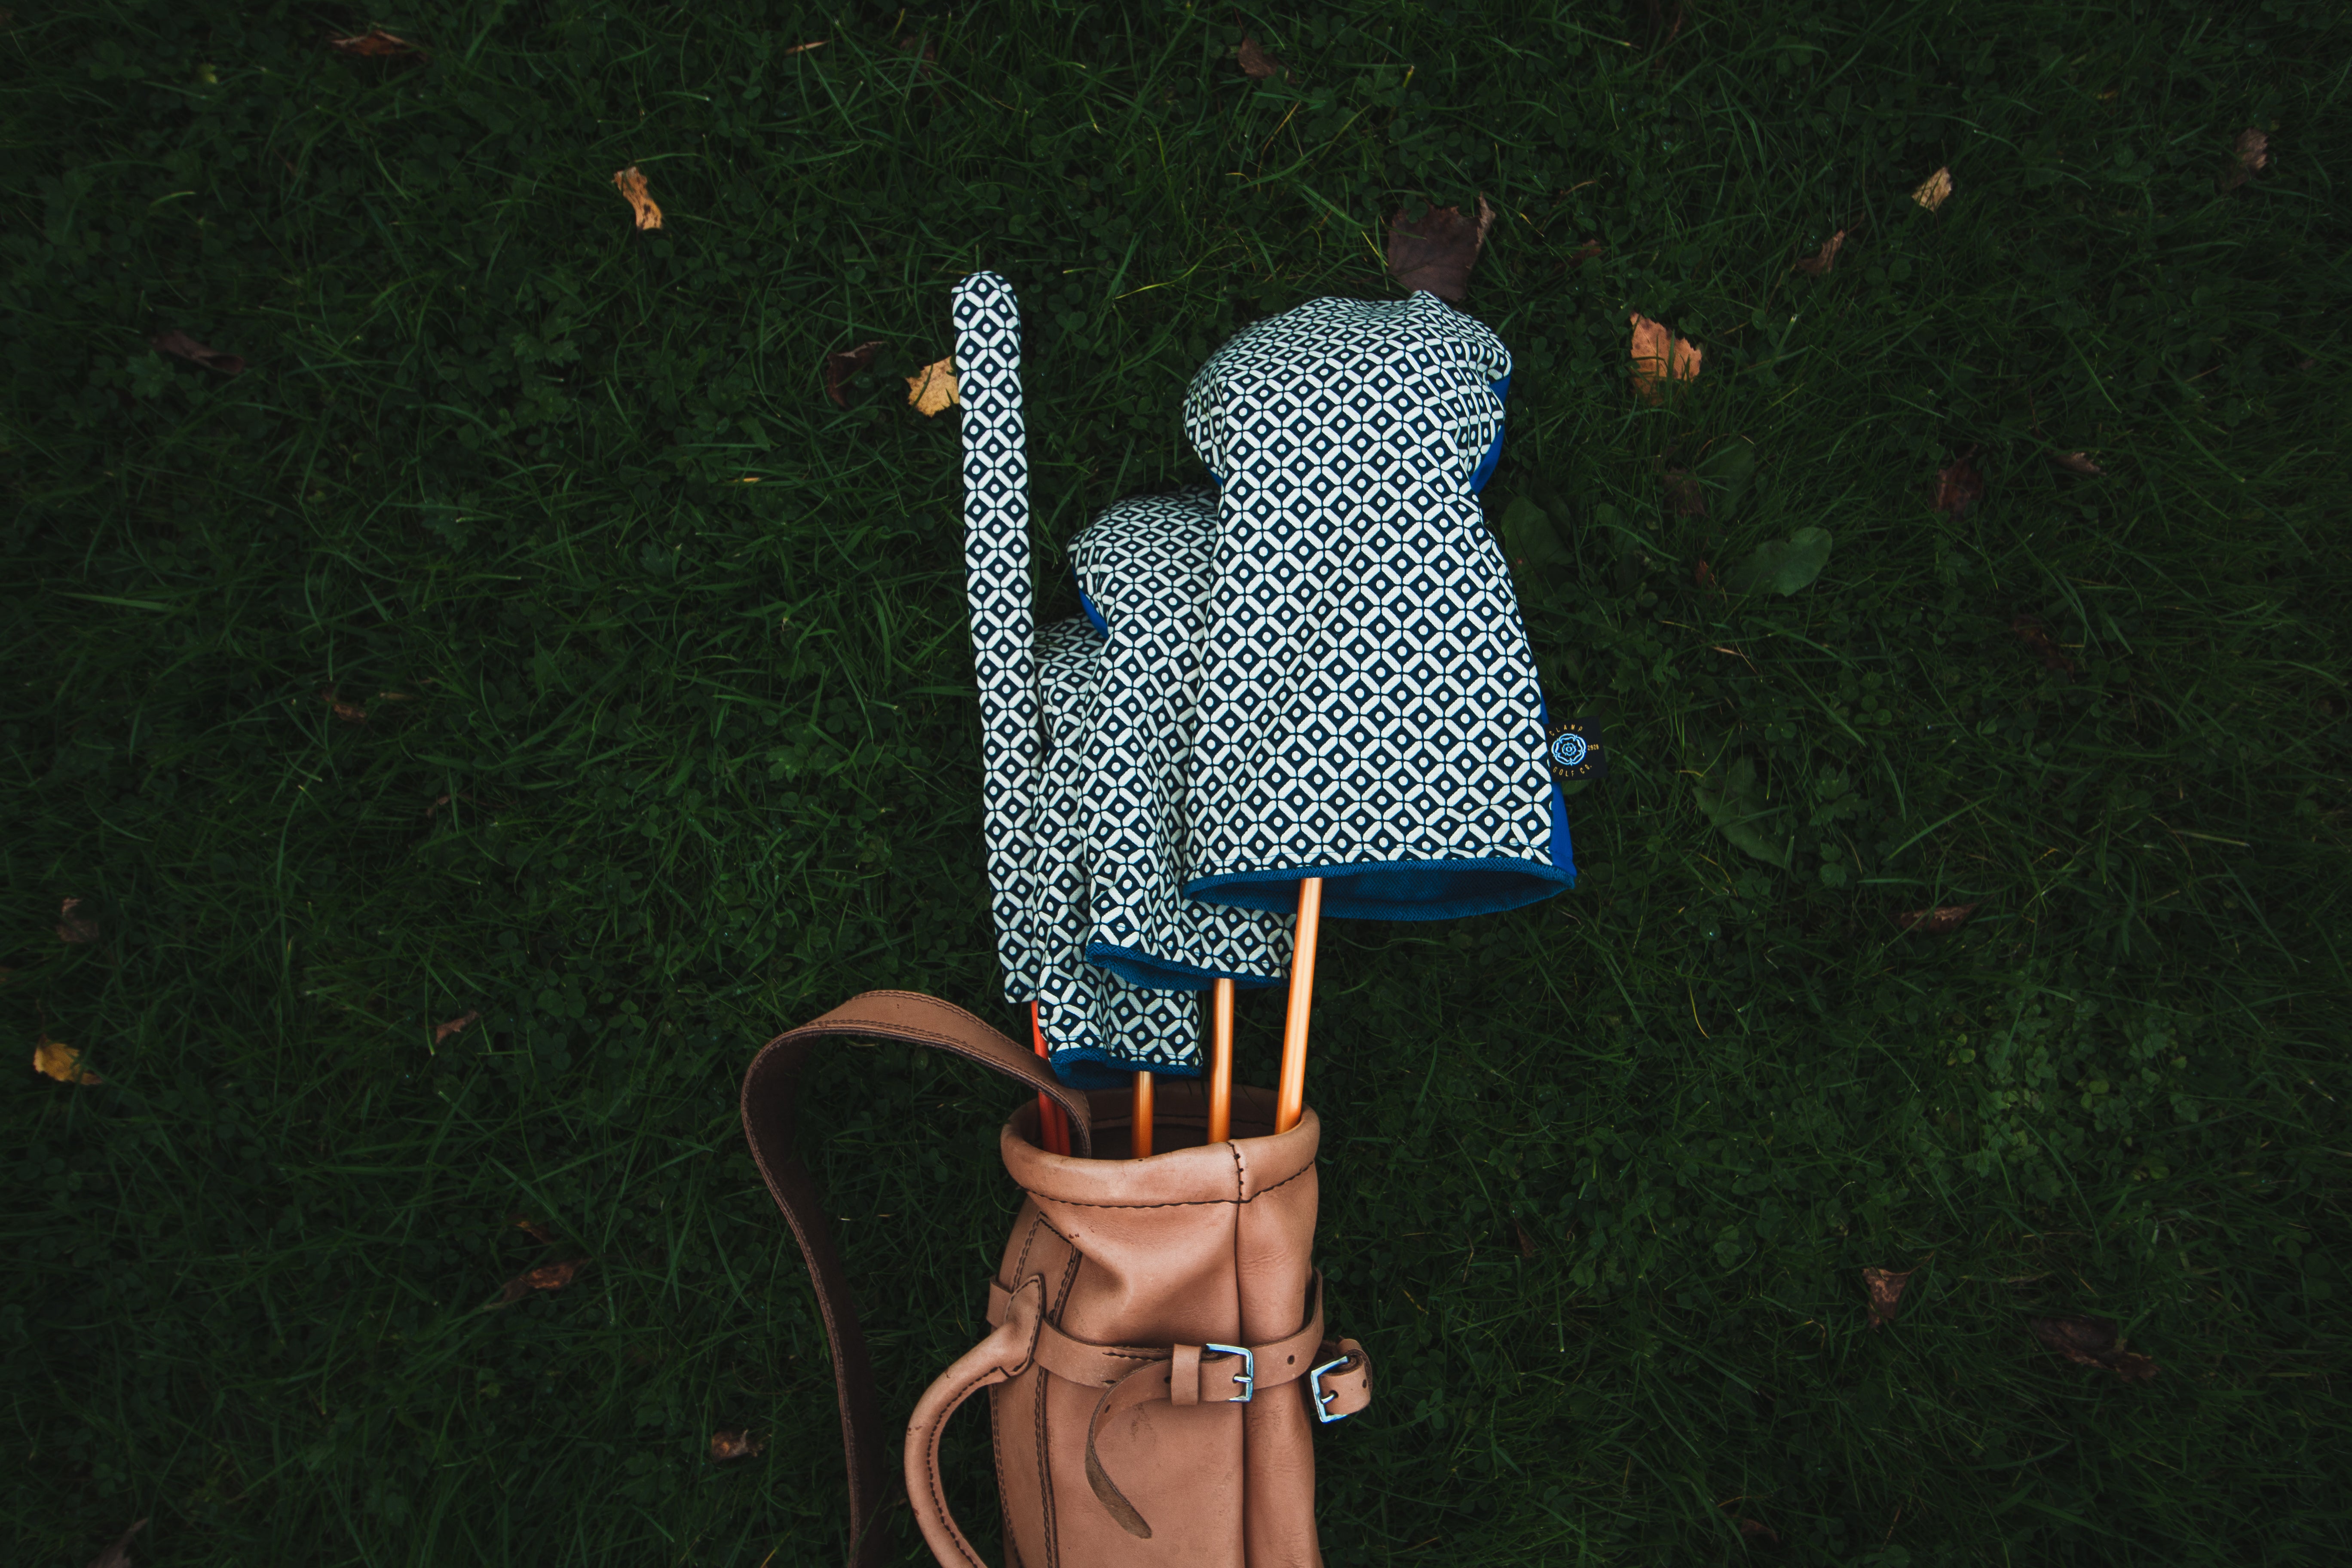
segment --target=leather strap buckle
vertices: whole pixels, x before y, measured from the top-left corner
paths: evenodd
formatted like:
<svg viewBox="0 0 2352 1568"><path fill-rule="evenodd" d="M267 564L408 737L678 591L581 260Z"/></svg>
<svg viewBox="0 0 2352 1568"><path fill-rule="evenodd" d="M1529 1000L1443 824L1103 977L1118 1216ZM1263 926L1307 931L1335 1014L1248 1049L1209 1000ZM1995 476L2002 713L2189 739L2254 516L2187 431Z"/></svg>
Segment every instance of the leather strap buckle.
<svg viewBox="0 0 2352 1568"><path fill-rule="evenodd" d="M1208 1343L1202 1347L1203 1352L1241 1357L1242 1369L1234 1375L1231 1381L1241 1387L1242 1392L1224 1402L1231 1403L1253 1403L1255 1388L1255 1360L1254 1351L1247 1347L1226 1344Z"/></svg>
<svg viewBox="0 0 2352 1568"><path fill-rule="evenodd" d="M1319 1424L1331 1424L1348 1418L1351 1412L1332 1410L1331 1405L1339 1397L1339 1390L1324 1388L1322 1379L1326 1373L1349 1367L1355 1359L1355 1352L1348 1352L1313 1368L1308 1374L1308 1385L1314 1394L1314 1411Z"/></svg>

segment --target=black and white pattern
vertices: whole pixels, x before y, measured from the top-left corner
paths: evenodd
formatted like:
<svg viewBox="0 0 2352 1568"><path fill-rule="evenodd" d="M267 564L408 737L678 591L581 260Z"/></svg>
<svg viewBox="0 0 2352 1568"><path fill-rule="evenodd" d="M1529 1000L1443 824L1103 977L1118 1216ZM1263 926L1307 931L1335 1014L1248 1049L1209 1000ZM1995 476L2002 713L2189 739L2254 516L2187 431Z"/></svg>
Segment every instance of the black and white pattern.
<svg viewBox="0 0 2352 1568"><path fill-rule="evenodd" d="M1545 766L1542 699L1504 559L1484 522L1471 483L1500 431L1509 356L1489 330L1425 292L1394 303L1324 299L1244 330L1214 355L1192 384L1185 412L1188 434L1220 485L1194 756L1185 887L1194 897L1284 908L1300 874L1326 875L1325 911L1417 919L1508 907L1557 891L1573 873L1554 858L1554 798Z"/></svg>
<svg viewBox="0 0 2352 1568"><path fill-rule="evenodd" d="M1198 1071L1199 989L1218 976L1273 984L1287 973L1297 877L1323 875L1327 913L1432 919L1526 903L1570 881L1564 813L1546 770L1542 703L1507 571L1473 495L1497 451L1509 358L1487 330L1426 293L1400 303L1323 300L1243 331L1205 366L1186 404L1187 428L1220 488L1117 502L1072 543L1089 616L1034 631L1016 305L1002 278L982 273L956 289L968 580L982 711L988 869L1009 1000L1034 1001L1057 1069L1073 1078L1112 1065Z"/></svg>

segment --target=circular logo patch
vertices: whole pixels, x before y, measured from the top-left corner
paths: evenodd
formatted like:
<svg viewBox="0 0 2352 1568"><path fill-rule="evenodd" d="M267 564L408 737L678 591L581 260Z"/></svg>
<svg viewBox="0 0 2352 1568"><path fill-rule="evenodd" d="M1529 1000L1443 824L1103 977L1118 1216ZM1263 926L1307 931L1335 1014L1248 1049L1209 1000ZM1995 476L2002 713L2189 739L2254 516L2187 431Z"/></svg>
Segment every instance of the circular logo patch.
<svg viewBox="0 0 2352 1568"><path fill-rule="evenodd" d="M1583 737L1573 732L1563 732L1550 740L1549 753L1553 763L1562 767L1572 768L1581 764L1586 759L1588 748Z"/></svg>

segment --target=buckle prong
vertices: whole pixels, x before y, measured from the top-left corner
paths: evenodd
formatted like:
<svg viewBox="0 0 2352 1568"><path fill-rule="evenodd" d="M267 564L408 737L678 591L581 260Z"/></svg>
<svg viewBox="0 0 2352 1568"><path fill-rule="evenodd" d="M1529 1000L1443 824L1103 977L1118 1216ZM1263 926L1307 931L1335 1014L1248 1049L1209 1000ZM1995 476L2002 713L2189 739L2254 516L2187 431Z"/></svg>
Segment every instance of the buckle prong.
<svg viewBox="0 0 2352 1568"><path fill-rule="evenodd" d="M1347 1366L1353 1358L1349 1354L1343 1354L1338 1358L1313 1368L1309 1374L1309 1386L1314 1392L1315 1413L1318 1423L1329 1424L1348 1418L1349 1412L1334 1413L1329 1407L1338 1396L1337 1389L1326 1389L1321 1386L1321 1380L1326 1373Z"/></svg>
<svg viewBox="0 0 2352 1568"><path fill-rule="evenodd" d="M1232 1403L1252 1403L1255 1393L1255 1353L1247 1347L1226 1344L1210 1343L1202 1346L1203 1352L1241 1357L1242 1369L1233 1376L1232 1382L1241 1386L1242 1392L1223 1402Z"/></svg>

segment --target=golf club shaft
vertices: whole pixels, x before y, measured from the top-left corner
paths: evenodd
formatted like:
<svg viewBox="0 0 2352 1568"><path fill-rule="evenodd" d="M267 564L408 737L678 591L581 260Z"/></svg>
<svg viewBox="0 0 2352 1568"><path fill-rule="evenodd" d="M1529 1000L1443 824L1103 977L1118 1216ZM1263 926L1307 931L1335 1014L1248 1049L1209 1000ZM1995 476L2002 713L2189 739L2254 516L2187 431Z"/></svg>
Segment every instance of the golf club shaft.
<svg viewBox="0 0 2352 1568"><path fill-rule="evenodd" d="M1276 1131L1286 1131L1296 1125L1303 1113L1307 1047L1323 882L1318 877L1300 880L1292 971L1277 1093Z"/></svg>
<svg viewBox="0 0 2352 1568"><path fill-rule="evenodd" d="M1207 1109L1206 1142L1213 1144L1227 1141L1230 1136L1235 982L1229 978L1213 981L1212 992L1212 1024Z"/></svg>
<svg viewBox="0 0 2352 1568"><path fill-rule="evenodd" d="M1150 1157L1153 1152L1154 1117L1154 1077L1147 1069L1135 1072L1132 1105L1130 1154L1135 1158Z"/></svg>

